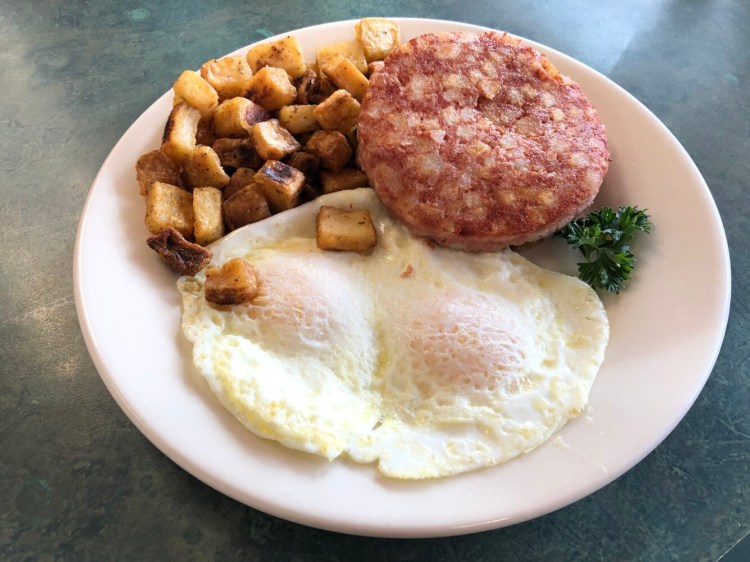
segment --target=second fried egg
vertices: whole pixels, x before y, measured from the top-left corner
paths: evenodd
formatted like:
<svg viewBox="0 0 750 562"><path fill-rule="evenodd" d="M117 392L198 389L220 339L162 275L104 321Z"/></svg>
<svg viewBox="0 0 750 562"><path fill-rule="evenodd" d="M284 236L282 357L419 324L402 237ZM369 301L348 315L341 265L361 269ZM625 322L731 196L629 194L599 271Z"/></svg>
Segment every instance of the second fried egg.
<svg viewBox="0 0 750 562"><path fill-rule="evenodd" d="M178 281L184 304L183 331L193 345L193 361L223 405L256 435L330 459L345 455L360 463L376 463L381 473L392 478L417 479L446 476L505 462L540 445L583 409L604 355L608 337L607 315L596 293L577 279L540 268L512 251L477 254L433 247L414 237L388 216L372 189L337 192L232 233L212 246L216 266L234 257L244 257L257 269L261 294L247 305L213 306L203 298L204 274ZM315 244L314 218L320 205L370 210L378 235L378 244L368 255L320 251Z"/></svg>

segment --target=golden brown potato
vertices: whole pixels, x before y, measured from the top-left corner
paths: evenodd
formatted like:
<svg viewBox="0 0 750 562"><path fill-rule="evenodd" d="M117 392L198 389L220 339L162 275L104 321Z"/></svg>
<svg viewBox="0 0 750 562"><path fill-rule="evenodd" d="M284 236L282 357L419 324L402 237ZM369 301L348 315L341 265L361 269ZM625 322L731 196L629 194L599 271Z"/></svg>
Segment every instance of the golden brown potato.
<svg viewBox="0 0 750 562"><path fill-rule="evenodd" d="M221 190L211 187L198 187L193 190L193 202L194 232L195 242L200 245L206 245L220 238L224 235L224 224L222 210L222 194Z"/></svg>
<svg viewBox="0 0 750 562"><path fill-rule="evenodd" d="M266 160L279 160L285 156L300 149L300 145L293 135L283 127L277 119L272 119L255 125L252 130L251 137L256 150L261 157Z"/></svg>
<svg viewBox="0 0 750 562"><path fill-rule="evenodd" d="M214 112L213 121L213 127L217 137L221 138L225 137L240 138L249 136L249 132L256 123L271 119L271 114L261 106L243 97L235 97L224 101L218 106Z"/></svg>
<svg viewBox="0 0 750 562"><path fill-rule="evenodd" d="M247 97L264 108L269 111L275 111L293 102L297 95L297 91L285 69L266 66L257 71L250 80L250 84L246 93Z"/></svg>
<svg viewBox="0 0 750 562"><path fill-rule="evenodd" d="M303 52L301 47L297 38L293 36L288 36L272 42L263 43L254 47L247 52L247 61L252 70L256 73L264 67L275 67L284 69L292 79L299 78L306 71L306 66Z"/></svg>
<svg viewBox="0 0 750 562"><path fill-rule="evenodd" d="M317 177L320 163L318 156L302 151L291 153L283 162L302 172L305 176L308 182L312 182Z"/></svg>
<svg viewBox="0 0 750 562"><path fill-rule="evenodd" d="M355 32L357 40L361 43L368 62L383 60L392 50L400 44L400 33L398 24L385 18L376 18L362 18L355 26Z"/></svg>
<svg viewBox="0 0 750 562"><path fill-rule="evenodd" d="M353 63L342 55L338 54L331 58L321 67L321 71L339 88L348 91L357 101L361 100L365 93L369 84L367 77L355 67Z"/></svg>
<svg viewBox="0 0 750 562"><path fill-rule="evenodd" d="M230 177L230 182L226 185L222 191L223 199L226 200L231 197L241 189L250 184L253 183L253 179L256 173L256 169L246 167L236 168L234 173Z"/></svg>
<svg viewBox="0 0 750 562"><path fill-rule="evenodd" d="M192 194L176 186L157 181L152 184L147 195L147 207L145 219L145 225L151 233L157 234L171 227L187 238L193 238L193 215Z"/></svg>
<svg viewBox="0 0 750 562"><path fill-rule="evenodd" d="M259 292L259 285L256 272L250 263L241 258L232 258L220 267L207 267L204 289L206 300L211 303L223 305L240 304L251 301Z"/></svg>
<svg viewBox="0 0 750 562"><path fill-rule="evenodd" d="M176 80L173 87L176 96L178 96L186 103L200 112L202 116L210 116L213 111L218 105L218 95L215 89L199 74L192 70L185 70Z"/></svg>
<svg viewBox="0 0 750 562"><path fill-rule="evenodd" d="M207 118L203 118L199 121L196 133L196 140L195 138L196 145L202 145L211 146L216 139L217 138L213 130L213 120L211 116Z"/></svg>
<svg viewBox="0 0 750 562"><path fill-rule="evenodd" d="M288 105L278 110L278 119L282 126L294 135L306 132L311 132L321 128L314 113L315 105Z"/></svg>
<svg viewBox="0 0 750 562"><path fill-rule="evenodd" d="M345 136L341 133L337 131L317 131L310 137L305 146L305 151L318 156L322 168L336 172L344 168L351 158L353 153L351 148Z"/></svg>
<svg viewBox="0 0 750 562"><path fill-rule="evenodd" d="M345 168L337 172L325 171L320 171L320 180L323 193L325 194L343 190L359 188L368 186L368 179L365 173L361 170L353 168Z"/></svg>
<svg viewBox="0 0 750 562"><path fill-rule="evenodd" d="M349 41L326 45L318 49L316 53L316 61L318 69L322 69L326 62L333 57L339 54L352 61L356 68L363 74L367 72L367 62L362 45L358 40Z"/></svg>
<svg viewBox="0 0 750 562"><path fill-rule="evenodd" d="M322 128L328 130L336 130L346 134L356 126L360 110L360 104L348 91L341 89L335 92L324 101L315 107L314 114Z"/></svg>
<svg viewBox="0 0 750 562"><path fill-rule="evenodd" d="M295 207L299 201L300 194L305 184L305 177L303 173L291 166L275 160L268 160L258 171L254 178L255 183L260 187L273 213L280 212Z"/></svg>
<svg viewBox="0 0 750 562"><path fill-rule="evenodd" d="M229 177L224 170L217 154L211 147L200 145L195 147L183 164L182 178L185 184L190 188L199 187L209 187L223 188L229 181Z"/></svg>
<svg viewBox="0 0 750 562"><path fill-rule="evenodd" d="M245 57L239 55L224 57L220 59L213 59L208 61L203 64L200 70L201 75L216 91L220 101L239 96L243 96L247 89L253 73Z"/></svg>
<svg viewBox="0 0 750 562"><path fill-rule="evenodd" d="M201 116L200 112L196 109L183 102L174 106L166 123L162 140L162 145L161 150L175 162L179 164L183 163L195 146L196 142L196 134Z"/></svg>
<svg viewBox="0 0 750 562"><path fill-rule="evenodd" d="M179 167L165 154L160 150L155 150L144 154L139 157L135 166L140 195L147 196L150 186L156 181L176 185L179 181Z"/></svg>
<svg viewBox="0 0 750 562"><path fill-rule="evenodd" d="M213 143L212 147L218 156L223 167L242 168L258 168L263 164L263 160L258 154L254 147L250 138L219 138Z"/></svg>
<svg viewBox="0 0 750 562"><path fill-rule="evenodd" d="M319 249L326 250L363 252L375 246L377 242L376 232L370 215L369 210L347 210L329 206L322 206L316 218L316 242Z"/></svg>
<svg viewBox="0 0 750 562"><path fill-rule="evenodd" d="M250 183L238 191L231 197L225 200L222 205L224 213L224 218L229 229L233 230L245 225L253 223L268 217L271 213L267 202L259 186L254 183Z"/></svg>

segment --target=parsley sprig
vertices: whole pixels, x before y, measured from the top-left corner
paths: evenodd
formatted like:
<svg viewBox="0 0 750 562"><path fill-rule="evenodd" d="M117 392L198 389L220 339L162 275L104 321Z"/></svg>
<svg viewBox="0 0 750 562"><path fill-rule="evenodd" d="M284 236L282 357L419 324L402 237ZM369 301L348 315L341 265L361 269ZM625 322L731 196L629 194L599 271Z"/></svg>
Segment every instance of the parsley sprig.
<svg viewBox="0 0 750 562"><path fill-rule="evenodd" d="M609 207L604 207L570 223L555 234L566 239L568 244L580 250L586 261L578 263L579 278L594 288L602 288L611 293L618 293L632 274L636 259L628 246L638 232L651 233L653 226L647 213L635 207L619 207L616 211Z"/></svg>

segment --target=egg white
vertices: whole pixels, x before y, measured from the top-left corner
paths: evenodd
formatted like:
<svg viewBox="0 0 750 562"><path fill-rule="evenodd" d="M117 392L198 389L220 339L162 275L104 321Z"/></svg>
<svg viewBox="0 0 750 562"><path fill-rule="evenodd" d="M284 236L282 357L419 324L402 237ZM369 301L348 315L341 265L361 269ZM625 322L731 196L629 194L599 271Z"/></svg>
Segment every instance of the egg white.
<svg viewBox="0 0 750 562"><path fill-rule="evenodd" d="M180 279L178 285L183 297L183 332L193 344L193 361L223 405L256 435L332 459L344 454L361 463L377 462L380 473L393 478L416 479L446 476L501 463L538 446L583 409L603 358L608 336L607 316L598 295L578 279L542 269L510 250L493 253L473 254L436 247L414 238L390 218L371 189L359 189L331 194L237 231L214 244L212 264L219 265L234 257L244 257L258 269L262 295L245 305L217 306L206 302L203 293L204 274ZM320 251L315 244L314 219L321 204L370 210L378 235L378 245L368 254Z"/></svg>

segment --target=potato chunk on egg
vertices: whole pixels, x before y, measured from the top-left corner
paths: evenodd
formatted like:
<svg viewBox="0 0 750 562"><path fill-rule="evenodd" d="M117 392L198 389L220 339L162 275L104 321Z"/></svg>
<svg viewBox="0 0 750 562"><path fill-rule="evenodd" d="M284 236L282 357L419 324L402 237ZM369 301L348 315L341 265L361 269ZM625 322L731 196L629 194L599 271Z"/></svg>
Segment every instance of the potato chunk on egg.
<svg viewBox="0 0 750 562"><path fill-rule="evenodd" d="M607 316L597 294L580 280L540 268L511 250L475 254L435 247L415 238L390 218L372 190L366 188L337 192L233 232L212 246L214 266L240 256L252 264L258 276L259 293L251 302L225 307L212 305L204 299L205 273L179 279L183 302L183 332L193 344L193 361L222 404L255 435L331 459L344 454L359 463L375 463L383 475L406 480L446 476L505 462L540 445L583 409L603 358L608 338ZM379 241L368 255L322 251L315 246L315 217L321 205L370 211Z"/></svg>

